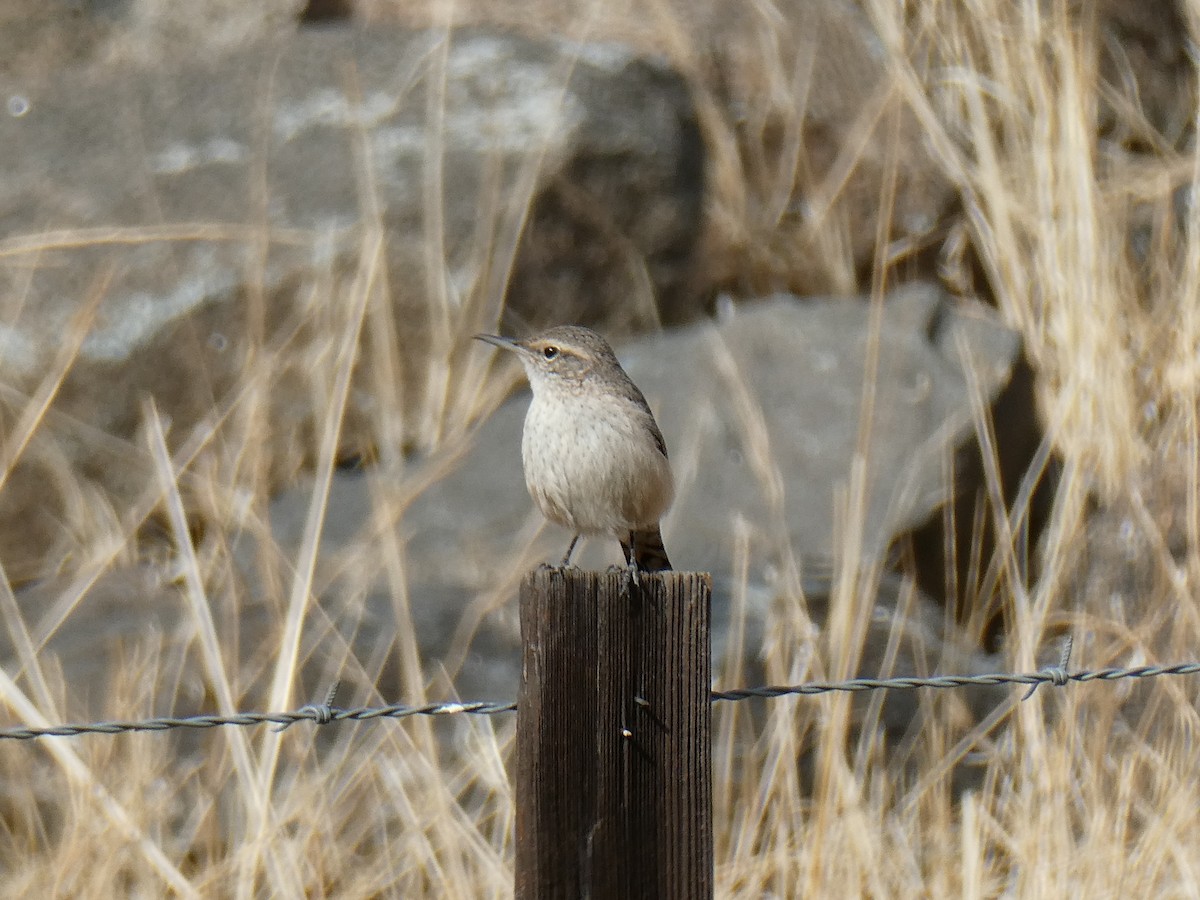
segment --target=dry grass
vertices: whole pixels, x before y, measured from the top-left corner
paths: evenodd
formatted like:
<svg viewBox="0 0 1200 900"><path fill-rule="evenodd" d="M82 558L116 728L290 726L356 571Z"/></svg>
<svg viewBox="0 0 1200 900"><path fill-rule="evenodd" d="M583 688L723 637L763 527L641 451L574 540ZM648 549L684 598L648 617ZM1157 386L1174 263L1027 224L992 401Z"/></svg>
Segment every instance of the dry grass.
<svg viewBox="0 0 1200 900"><path fill-rule="evenodd" d="M1037 583L1004 578L1010 667L1032 669L1048 634L1070 628L1077 636L1076 664L1094 666L1146 658L1167 662L1200 654L1194 588L1200 572L1196 418L1200 206L1175 223L1172 190L1195 180L1200 160L1167 147L1139 157L1098 140L1097 30L1066 3L936 0L910 6L870 0L894 88L886 101L910 106L937 161L965 198L956 235L973 247L1002 314L1021 331L1041 381L1042 416L1065 469ZM1199 730L1193 681L1128 688L1106 686L1040 693L1027 704L1010 703L981 725L965 724L954 696L928 697L910 766L898 766L871 726L844 696L767 703L757 719L744 704L717 707L715 774L718 896L1200 896L1200 789L1191 752ZM305 727L61 740L1 747L0 853L3 896L504 896L511 892L513 800L507 776L513 721L365 723L318 736ZM265 447L259 428L278 361L266 350L248 357L242 383L211 429L168 442L153 410L147 408L144 453L155 480L133 518L112 524L63 584L51 615L70 616L80 594L118 560L129 559L141 520L157 507L170 530L172 584L159 600L185 609L179 628L132 642L92 712L110 717L300 704L297 673L317 643L344 647L317 604L319 535L356 345L365 320L379 325L386 297L376 229L367 228L357 277L306 366L324 430L316 439L317 479L304 540L289 558L269 541ZM628 33L664 49L694 80L713 149L712 240L745 266L740 283L785 283L798 246L821 246L829 283L849 288L856 278L837 224L794 223L784 215L799 183L799 119L805 103L804 42L770 3L737 4L740 27L705 32L731 12L717 1L697 20L663 0L650 15L615 5L585 20L589 34ZM796 587L783 586L762 651L773 683L851 669L874 584L855 568L856 488L850 484L845 499L842 573L830 626L814 633ZM397 663L407 700L423 700L427 687L408 616L404 548L394 527L420 481L395 460L355 554L363 594L374 579L389 584L402 625L371 660L341 659L353 682L369 686L388 657ZM496 321L499 297L479 295L460 308L432 299L435 330L425 397L416 405L425 443L451 447L500 392L481 393L481 357L457 355L458 336ZM1088 507L1129 508L1138 528L1158 529L1159 553L1140 565L1138 618L1105 618L1105 598L1079 597L1079 562L1097 547ZM0 675L0 698L13 718L33 724L67 719L82 690L37 651L48 619L22 619L2 579L0 606L14 633L23 672ZM269 642L240 649L232 610L254 591L234 563L239 541L258 540L257 590L268 596ZM61 367L35 395L0 459L9 466L38 424ZM955 791L953 765L970 750L979 778L967 792ZM738 66L737 83L714 84L713 47ZM219 525L195 543L187 528L190 503ZM718 683L742 684L741 659L719 660ZM1001 542L997 569L1013 570L1016 549ZM998 535L1019 535L1020 517L996 523ZM386 365L374 374L383 397L393 380ZM1130 236L1144 226L1150 239L1135 253ZM347 611L362 598L352 592L337 601ZM384 700L361 689L352 702ZM751 110L736 123L730 104ZM403 434L412 422L380 426ZM2 247L20 253L20 235Z"/></svg>

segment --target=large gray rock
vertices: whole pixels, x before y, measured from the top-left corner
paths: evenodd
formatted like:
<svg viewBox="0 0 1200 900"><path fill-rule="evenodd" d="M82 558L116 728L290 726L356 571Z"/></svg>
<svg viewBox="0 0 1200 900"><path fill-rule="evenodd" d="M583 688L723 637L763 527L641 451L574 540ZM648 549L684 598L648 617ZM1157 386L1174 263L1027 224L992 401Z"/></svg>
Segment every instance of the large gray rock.
<svg viewBox="0 0 1200 900"><path fill-rule="evenodd" d="M733 308L725 320L686 327L625 345L620 356L652 406L667 440L678 482L677 500L663 526L666 542L676 568L727 573L732 569L735 531L745 531L753 576L761 580L789 556L829 560L839 544L860 541L863 562L877 561L895 536L924 521L948 495L942 472L945 455L972 433L969 364L986 401L1002 388L1018 349L1017 336L983 308L956 305L934 287L916 284L897 291L883 303L877 336L872 331L869 305L855 300L800 301L785 296ZM423 581L435 581L452 571L488 582L518 549L531 560L558 558L570 535L550 526L532 547L520 546L517 538L538 518L525 492L520 465L520 437L527 400L517 399L498 410L479 430L473 449L450 475L438 480L416 501L403 520L412 571ZM852 509L838 510L860 460L865 478L860 523ZM616 544L586 559L594 564L619 560ZM864 379L874 369L873 389L868 393ZM868 429L863 430L863 408L871 409Z"/></svg>
<svg viewBox="0 0 1200 900"><path fill-rule="evenodd" d="M141 395L151 393L179 437L247 379L246 360L270 355L268 457L281 482L311 457L329 359L344 331L352 284L374 235L382 233L384 254L376 279L394 304L372 313L376 340L365 341L342 440L353 450L396 443L378 434L380 380L406 402L402 415L410 442L435 439L442 393L422 389L458 344L457 328L497 317L512 262L508 309L530 321L591 320L620 330L654 318L654 290L669 294L684 283L702 197L702 154L687 88L674 72L618 46L539 42L494 33L310 31L248 51L152 72L1 80L0 143L6 155L0 178L0 384L16 388L0 399L0 421L12 421L48 367L95 284L102 295L96 318L45 422L0 496L0 560L18 580L40 570L46 556L61 555L63 534L88 539L57 486L81 475L104 491L117 512L148 477L136 451L108 453L96 434L128 440L136 432Z"/></svg>

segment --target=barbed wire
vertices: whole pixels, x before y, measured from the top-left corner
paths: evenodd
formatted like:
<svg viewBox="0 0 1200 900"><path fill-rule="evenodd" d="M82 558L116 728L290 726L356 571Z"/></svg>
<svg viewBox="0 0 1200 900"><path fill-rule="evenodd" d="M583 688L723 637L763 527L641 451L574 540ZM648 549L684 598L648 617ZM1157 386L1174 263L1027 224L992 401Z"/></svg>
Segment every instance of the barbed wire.
<svg viewBox="0 0 1200 900"><path fill-rule="evenodd" d="M816 682L794 686L773 687L769 686L712 692L712 699L737 701L752 698L774 698L790 695L809 695L834 691L855 692L877 690L902 690L920 688L953 688L971 686L989 686L1005 684L1025 684L1035 689L1042 684L1061 686L1067 682L1113 681L1121 679L1157 677L1167 675L1188 675L1200 673L1200 663L1187 663L1169 666L1146 666L1134 668L1117 668L1066 673L1066 682L1058 682L1050 670L1031 674L1016 674L952 675L923 678L858 679L833 683Z"/></svg>
<svg viewBox="0 0 1200 900"><path fill-rule="evenodd" d="M393 704L379 707L337 708L334 704L337 688L335 683L322 704L309 705L292 712L272 713L247 712L230 715L203 715L184 717L164 717L135 721L113 721L38 727L19 727L0 730L0 740L28 740L49 737L165 731L182 728L200 729L227 726L278 725L280 730L304 721L325 725L339 722L396 719L418 716L491 715L516 711L516 701L484 701L427 703L422 705ZM1033 673L1006 673L920 677L861 678L832 682L812 682L788 686L765 686L710 692L710 701L738 701L812 695L836 692L862 692L879 690L950 689L975 686L1028 685L1030 689L1023 699L1028 699L1040 685L1064 686L1070 683L1111 682L1119 680L1200 674L1200 662L1067 672L1064 666L1071 650L1069 641L1063 652L1063 664Z"/></svg>
<svg viewBox="0 0 1200 900"><path fill-rule="evenodd" d="M181 728L201 729L225 726L245 726L272 724L285 728L298 722L307 721L322 725L346 721L362 721L380 718L398 719L414 716L443 716L461 714L486 715L515 711L516 702L473 701L475 702L431 703L417 706L394 704L385 706L342 709L326 705L310 705L295 711L278 713L250 712L227 715L203 715L184 717L162 717L136 721L114 721L39 727L0 729L0 739L29 740L43 737L164 731Z"/></svg>

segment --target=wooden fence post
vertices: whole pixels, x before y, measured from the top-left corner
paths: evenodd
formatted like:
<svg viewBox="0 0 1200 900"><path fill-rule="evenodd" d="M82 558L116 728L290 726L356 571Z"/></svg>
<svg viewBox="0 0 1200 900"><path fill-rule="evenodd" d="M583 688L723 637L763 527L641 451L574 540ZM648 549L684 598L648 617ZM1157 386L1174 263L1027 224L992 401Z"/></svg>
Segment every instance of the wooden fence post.
<svg viewBox="0 0 1200 900"><path fill-rule="evenodd" d="M625 574L542 568L529 573L521 586L520 609L523 661L518 706L516 782L516 896L519 900L675 898L691 900L713 896L709 610L712 584L708 574L670 572L640 576L640 588L631 586Z"/></svg>

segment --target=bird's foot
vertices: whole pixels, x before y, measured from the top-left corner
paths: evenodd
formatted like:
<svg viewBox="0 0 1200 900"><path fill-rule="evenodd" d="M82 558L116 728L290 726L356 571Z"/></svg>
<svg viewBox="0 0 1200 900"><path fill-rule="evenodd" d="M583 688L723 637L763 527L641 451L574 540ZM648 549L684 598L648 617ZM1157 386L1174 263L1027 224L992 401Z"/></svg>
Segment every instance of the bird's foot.
<svg viewBox="0 0 1200 900"><path fill-rule="evenodd" d="M565 570L571 567L571 559L575 549L582 535L576 533L573 537L560 563L559 568Z"/></svg>
<svg viewBox="0 0 1200 900"><path fill-rule="evenodd" d="M640 570L634 565L629 564L621 565L613 563L606 568L606 574L622 574L626 576L630 585L636 588L640 586Z"/></svg>
<svg viewBox="0 0 1200 900"><path fill-rule="evenodd" d="M631 559L625 568L628 580L632 588L640 590L641 585L639 571L636 561Z"/></svg>

